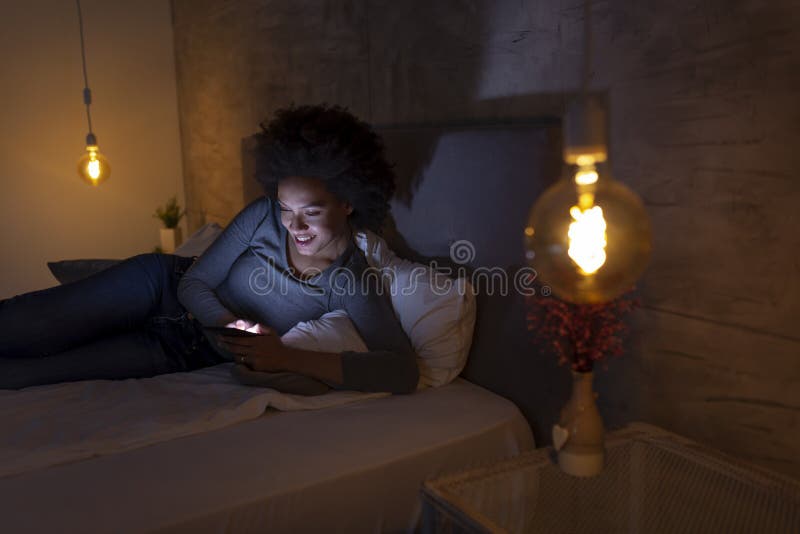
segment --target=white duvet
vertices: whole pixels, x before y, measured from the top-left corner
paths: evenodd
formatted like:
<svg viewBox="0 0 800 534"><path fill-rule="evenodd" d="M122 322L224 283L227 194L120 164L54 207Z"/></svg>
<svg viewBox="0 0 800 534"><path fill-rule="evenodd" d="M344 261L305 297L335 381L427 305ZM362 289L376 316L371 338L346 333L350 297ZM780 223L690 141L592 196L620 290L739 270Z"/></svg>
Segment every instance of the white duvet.
<svg viewBox="0 0 800 534"><path fill-rule="evenodd" d="M332 391L323 395L309 397L282 393L272 389L244 386L235 381L230 374L231 362L186 373L174 373L143 379L113 380L94 380L32 387L17 391L0 390L0 477L5 477L53 465L136 448L180 437L214 430L261 416L270 407L280 410L306 410L330 407L365 399L385 396L389 393L365 393L350 391Z"/></svg>

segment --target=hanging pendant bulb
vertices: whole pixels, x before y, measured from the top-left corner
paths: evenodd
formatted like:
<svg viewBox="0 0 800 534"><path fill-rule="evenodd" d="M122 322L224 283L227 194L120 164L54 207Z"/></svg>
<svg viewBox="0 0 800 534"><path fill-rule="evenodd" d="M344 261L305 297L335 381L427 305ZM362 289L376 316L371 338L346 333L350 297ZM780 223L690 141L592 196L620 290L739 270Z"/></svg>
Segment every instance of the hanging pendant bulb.
<svg viewBox="0 0 800 534"><path fill-rule="evenodd" d="M650 223L642 202L634 192L612 179L607 160L606 107L597 97L589 94L592 58L591 20L592 8L590 0L584 0L584 59L581 96L569 102L563 126L564 134L563 157L565 165L565 176L541 195L532 207L525 233L526 258L544 284L549 285L555 294L565 300L580 304L596 304L609 301L631 289L644 270L650 257L651 243Z"/></svg>
<svg viewBox="0 0 800 534"><path fill-rule="evenodd" d="M92 131L92 127L90 107L92 102L92 97L88 82L88 78L86 66L85 50L81 7L80 0L76 0L78 14L80 35L83 73L84 79L83 100L85 105L89 132L86 138L86 153L78 160L78 174L84 181L94 186L98 185L107 179L110 175L110 165L104 156L100 153L95 135Z"/></svg>
<svg viewBox="0 0 800 534"><path fill-rule="evenodd" d="M526 257L544 284L549 285L558 297L576 303L599 303L609 301L630 289L646 267L651 251L650 223L642 202L634 192L611 177L607 163L607 147L605 139L605 108L596 98L584 97L570 103L564 125L564 148L565 176L541 195L532 207L525 233Z"/></svg>
<svg viewBox="0 0 800 534"><path fill-rule="evenodd" d="M82 179L93 186L97 186L108 178L110 174L110 166L107 160L99 151L96 139L93 134L88 134L87 139L86 154L79 159L78 166L78 173Z"/></svg>

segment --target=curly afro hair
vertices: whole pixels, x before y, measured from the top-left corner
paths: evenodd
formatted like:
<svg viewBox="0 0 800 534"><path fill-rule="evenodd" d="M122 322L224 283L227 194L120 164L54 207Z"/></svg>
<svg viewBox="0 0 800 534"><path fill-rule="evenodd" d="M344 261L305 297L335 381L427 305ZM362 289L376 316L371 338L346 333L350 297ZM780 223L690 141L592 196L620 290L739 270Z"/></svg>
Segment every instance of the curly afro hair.
<svg viewBox="0 0 800 534"><path fill-rule="evenodd" d="M354 228L380 232L382 224L389 211L389 200L395 192L395 176L391 165L386 161L383 142L367 123L357 118L344 107L323 105L290 106L276 111L271 121L261 123L262 132L257 135L257 165L256 178L268 196L276 197L279 181L290 176L314 177L324 181L327 189L341 200L349 203L354 208L348 220Z"/></svg>

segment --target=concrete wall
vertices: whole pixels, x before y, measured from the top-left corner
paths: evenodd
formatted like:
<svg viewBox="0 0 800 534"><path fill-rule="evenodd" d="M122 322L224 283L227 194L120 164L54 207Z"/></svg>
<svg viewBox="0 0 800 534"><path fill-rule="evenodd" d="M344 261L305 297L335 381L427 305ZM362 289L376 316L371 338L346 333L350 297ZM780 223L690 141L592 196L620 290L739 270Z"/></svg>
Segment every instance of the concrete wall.
<svg viewBox="0 0 800 534"><path fill-rule="evenodd" d="M796 232L800 127L800 9L791 0L711 0L700 3L615 0L596 3L593 13L594 53L591 89L608 92L611 108L612 161L616 176L643 196L654 223L655 254L642 284L645 306L637 318L637 338L632 354L600 373L601 408L610 427L635 418L652 422L776 470L800 476L800 337L794 329L800 310L800 232ZM290 102L336 102L379 125L559 115L566 95L579 89L582 56L582 2L488 0L208 1L173 0L185 177L192 228L207 220L225 222L241 208L240 138L252 133L267 113ZM548 423L555 415L504 383L484 384L518 402L530 418ZM530 376L530 390L547 390L551 376ZM540 443L547 441L547 423L535 429ZM527 347L519 347L520 357L532 358Z"/></svg>
<svg viewBox="0 0 800 534"><path fill-rule="evenodd" d="M0 19L0 100L3 108L0 147L0 299L56 284L46 266L47 261L77 258L121 258L153 250L159 241L159 221L150 215L173 194L184 204L177 110L171 13L168 0L118 1L83 0L83 6L89 80L93 93L92 119L101 150L109 159L113 171L109 180L95 189L82 182L76 172L77 160L82 156L87 128L82 99L83 84L76 3L59 0L38 0L30 2L4 2Z"/></svg>

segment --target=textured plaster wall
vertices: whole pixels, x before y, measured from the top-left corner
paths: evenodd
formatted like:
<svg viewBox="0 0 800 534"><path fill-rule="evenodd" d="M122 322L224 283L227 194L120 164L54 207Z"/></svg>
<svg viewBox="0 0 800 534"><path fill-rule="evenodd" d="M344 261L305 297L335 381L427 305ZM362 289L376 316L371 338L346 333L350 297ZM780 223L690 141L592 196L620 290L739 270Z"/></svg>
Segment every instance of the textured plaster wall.
<svg viewBox="0 0 800 534"><path fill-rule="evenodd" d="M599 373L600 406L610 426L637 418L652 422L771 468L800 477L800 337L796 327L800 309L800 237L796 207L800 201L797 170L800 165L800 9L795 1L719 0L686 2L616 0L594 3L591 89L607 92L611 108L610 128L614 174L643 197L653 221L655 253L641 285L646 306L638 315L636 343L631 354ZM560 115L566 94L578 90L582 57L583 2L512 0L206 1L173 0L185 181L192 228L207 220L226 222L242 207L240 139L255 132L259 120L289 102L339 102L377 125ZM554 415L533 401L512 369L505 379L488 377L483 384L514 399L533 422L541 444ZM529 376L530 391L550 391L550 377ZM527 347L519 347L520 357L532 358Z"/></svg>
<svg viewBox="0 0 800 534"><path fill-rule="evenodd" d="M89 80L93 93L92 119L102 152L109 158L112 170L110 180L94 189L77 177L77 160L83 155L87 127L82 98L83 83L76 3L57 0L38 0L34 2L4 2L0 14L0 101L2 108L0 150L0 299L57 284L45 265L47 261L81 258L120 258L152 251L159 242L159 221L150 215L175 194L183 205L183 183L179 137L171 16L169 0L116 1L83 0L83 6Z"/></svg>

